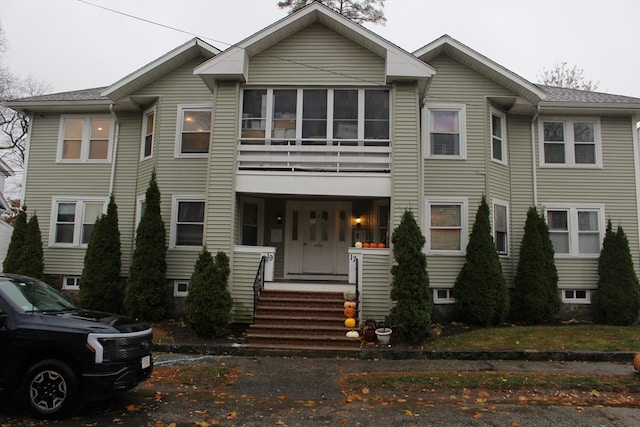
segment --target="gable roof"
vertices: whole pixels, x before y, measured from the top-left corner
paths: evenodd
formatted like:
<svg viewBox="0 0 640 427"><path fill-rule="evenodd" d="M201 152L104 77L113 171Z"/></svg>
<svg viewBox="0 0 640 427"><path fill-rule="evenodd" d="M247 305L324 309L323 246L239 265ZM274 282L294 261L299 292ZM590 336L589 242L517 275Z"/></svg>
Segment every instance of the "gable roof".
<svg viewBox="0 0 640 427"><path fill-rule="evenodd" d="M141 68L118 81L105 89L101 94L115 102L143 87L169 72L191 60L199 56L203 56L210 58L220 53L220 50L198 38L194 38Z"/></svg>
<svg viewBox="0 0 640 427"><path fill-rule="evenodd" d="M50 94L21 98L7 102L7 106L13 109L21 111L28 114L31 111L59 111L70 112L74 110L81 110L82 112L107 111L109 106L113 102L108 98L100 94L108 87L100 87L88 89Z"/></svg>
<svg viewBox="0 0 640 427"><path fill-rule="evenodd" d="M547 94L535 85L504 67L446 34L412 53L426 63L438 56L444 54L497 82L499 84L509 89L533 104L534 104L546 98Z"/></svg>
<svg viewBox="0 0 640 427"><path fill-rule="evenodd" d="M240 42L213 58L195 68L194 74L201 76L205 82L211 87L216 79L230 79L248 82L248 64L251 57L284 39L314 23L319 23L373 52L386 60L386 78L387 82L402 80L418 80L423 89L426 85L426 80L435 74L435 69L412 55L362 26L352 21L328 7L318 2L314 2L296 12L291 14Z"/></svg>

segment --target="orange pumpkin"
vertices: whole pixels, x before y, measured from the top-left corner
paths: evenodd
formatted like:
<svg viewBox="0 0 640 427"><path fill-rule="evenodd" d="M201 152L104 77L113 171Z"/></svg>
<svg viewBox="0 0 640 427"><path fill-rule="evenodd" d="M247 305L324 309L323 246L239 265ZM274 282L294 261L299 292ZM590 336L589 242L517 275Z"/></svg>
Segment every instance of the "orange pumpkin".
<svg viewBox="0 0 640 427"><path fill-rule="evenodd" d="M356 326L356 322L355 318L347 318L344 323L345 327L349 328L353 328Z"/></svg>
<svg viewBox="0 0 640 427"><path fill-rule="evenodd" d="M356 309L352 307L348 307L344 308L344 316L347 318L354 318L356 314Z"/></svg>
<svg viewBox="0 0 640 427"><path fill-rule="evenodd" d="M354 310L357 306L357 303L354 301L345 301L344 304L344 308L354 308Z"/></svg>
<svg viewBox="0 0 640 427"><path fill-rule="evenodd" d="M385 248L385 243L379 243L378 246L378 248Z"/></svg>
<svg viewBox="0 0 640 427"><path fill-rule="evenodd" d="M636 353L633 360L633 365L636 370L636 371L640 371L640 353Z"/></svg>
<svg viewBox="0 0 640 427"><path fill-rule="evenodd" d="M363 242L363 248L370 248L370 244L369 242L365 242L364 244Z"/></svg>

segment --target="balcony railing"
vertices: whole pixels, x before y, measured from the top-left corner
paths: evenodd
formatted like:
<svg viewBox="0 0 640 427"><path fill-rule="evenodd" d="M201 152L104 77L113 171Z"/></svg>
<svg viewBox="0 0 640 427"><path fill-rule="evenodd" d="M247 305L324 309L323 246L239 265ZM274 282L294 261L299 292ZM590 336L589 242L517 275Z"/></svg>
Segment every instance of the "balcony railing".
<svg viewBox="0 0 640 427"><path fill-rule="evenodd" d="M391 140L342 140L338 141L323 139L292 139L288 140L258 139L240 139L238 146L238 171L276 171L299 172L350 173L389 173L391 168Z"/></svg>

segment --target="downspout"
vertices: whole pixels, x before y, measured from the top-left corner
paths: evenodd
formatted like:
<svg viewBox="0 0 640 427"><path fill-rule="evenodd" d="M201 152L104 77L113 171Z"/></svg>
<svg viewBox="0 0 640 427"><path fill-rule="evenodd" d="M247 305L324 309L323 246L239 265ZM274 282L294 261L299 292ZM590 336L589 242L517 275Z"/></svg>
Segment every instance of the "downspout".
<svg viewBox="0 0 640 427"><path fill-rule="evenodd" d="M114 144L112 152L111 172L110 176L109 189L109 197L112 195L113 191L115 176L115 172L117 153L119 137L119 128L120 124L114 110L114 103L110 103L110 113L113 118L115 123L114 134Z"/></svg>
<svg viewBox="0 0 640 427"><path fill-rule="evenodd" d="M640 156L640 115L636 114L631 117L632 121L631 125L633 146L634 160L634 175L636 191L637 221L637 225L640 229ZM633 261L637 262L637 259Z"/></svg>
<svg viewBox="0 0 640 427"><path fill-rule="evenodd" d="M532 169L533 191L533 201L536 208L538 207L538 200L537 177L537 164L535 152L535 124L537 121L540 111L540 107L538 104L536 107L536 111L531 121L531 141L532 163Z"/></svg>

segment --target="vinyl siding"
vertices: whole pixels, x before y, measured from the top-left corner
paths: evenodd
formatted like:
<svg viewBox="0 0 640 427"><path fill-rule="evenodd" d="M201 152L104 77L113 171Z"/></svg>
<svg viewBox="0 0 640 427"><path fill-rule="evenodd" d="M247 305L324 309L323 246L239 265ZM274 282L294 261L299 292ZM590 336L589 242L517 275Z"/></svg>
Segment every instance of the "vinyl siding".
<svg viewBox="0 0 640 427"><path fill-rule="evenodd" d="M538 172L538 182L539 202L542 207L549 205L559 206L573 204L604 204L605 223L610 218L615 229L618 225L623 227L631 248L638 248L638 224L635 182L632 172L634 168L634 154L632 142L632 124L629 118L611 117L600 117L603 163L602 169L573 168L551 168L539 167ZM588 259L575 257L571 258L556 256L556 264L559 274L559 287L578 287L595 288L598 282L597 267L597 258ZM634 265L639 265L638 251L632 249ZM536 138L537 150L541 149Z"/></svg>
<svg viewBox="0 0 640 427"><path fill-rule="evenodd" d="M438 72L432 79L427 96L427 103L439 103L464 105L466 117L466 159L424 158L424 197L434 198L441 197L467 199L467 234L471 231L482 194L486 195L488 203L493 196L509 202L508 191L505 179L508 175L503 165L490 165L489 126L490 114L490 106L487 100L487 96L514 96L511 92L489 79L446 56L440 56L429 62ZM458 274L464 263L464 255L433 255L428 255L428 267L430 278L430 288L452 287ZM421 225L428 227L428 220L423 214ZM424 144L429 144L428 128L426 130Z"/></svg>
<svg viewBox="0 0 640 427"><path fill-rule="evenodd" d="M356 85L356 86L385 84L385 60L380 57L320 24L314 24L250 58L248 73L248 84L253 85L326 85Z"/></svg>
<svg viewBox="0 0 640 427"><path fill-rule="evenodd" d="M389 313L391 307L390 292L391 277L390 272L390 262L391 256L390 251L383 251L379 254L370 253L364 251L363 258L362 273L361 296L361 301L362 321L373 319L379 321L383 321Z"/></svg>
<svg viewBox="0 0 640 427"><path fill-rule="evenodd" d="M261 254L257 252L233 251L232 277L230 279L230 291L233 298L233 310L232 314L234 322L242 322L251 323L253 320L253 284L260 262Z"/></svg>
<svg viewBox="0 0 640 427"><path fill-rule="evenodd" d="M29 146L29 161L24 201L27 208L28 217L37 214L43 241L44 262L47 274L69 274L78 275L82 272L85 252L84 248L56 248L48 246L50 239L52 202L54 197L69 196L75 198L98 197L108 199L111 170L111 163L56 163L60 118L59 114L38 115L31 125L31 138Z"/></svg>

